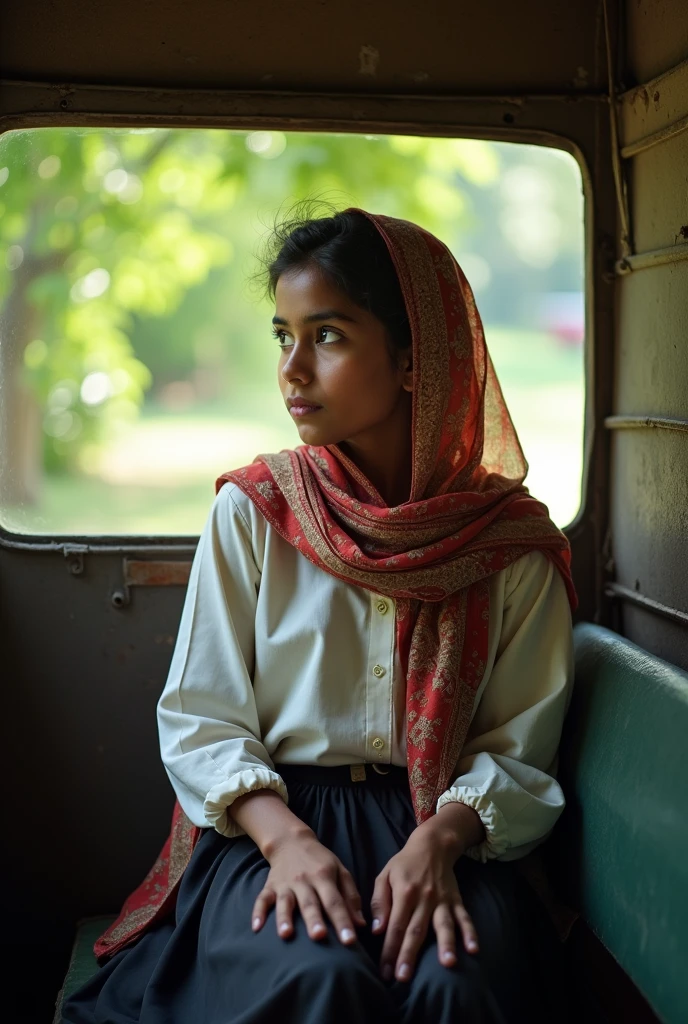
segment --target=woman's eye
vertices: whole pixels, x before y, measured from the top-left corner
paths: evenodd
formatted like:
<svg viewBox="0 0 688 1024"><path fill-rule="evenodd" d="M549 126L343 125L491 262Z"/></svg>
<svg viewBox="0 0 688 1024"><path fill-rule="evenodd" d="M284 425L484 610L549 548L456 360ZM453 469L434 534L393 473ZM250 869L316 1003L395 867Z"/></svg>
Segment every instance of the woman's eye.
<svg viewBox="0 0 688 1024"><path fill-rule="evenodd" d="M290 342L289 340L283 331L273 331L272 335L277 341L280 348L284 348L288 346Z"/></svg>
<svg viewBox="0 0 688 1024"><path fill-rule="evenodd" d="M341 339L341 334L335 330L325 327L320 327L319 332L320 336L319 341L328 344ZM329 342L327 339L328 335L332 336Z"/></svg>

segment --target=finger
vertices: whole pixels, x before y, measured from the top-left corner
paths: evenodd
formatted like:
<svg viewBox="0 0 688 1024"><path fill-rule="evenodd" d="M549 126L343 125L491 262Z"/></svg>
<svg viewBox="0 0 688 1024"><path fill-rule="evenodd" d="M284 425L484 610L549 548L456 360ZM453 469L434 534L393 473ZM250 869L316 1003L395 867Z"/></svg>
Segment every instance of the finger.
<svg viewBox="0 0 688 1024"><path fill-rule="evenodd" d="M269 910L276 902L276 894L273 889L264 888L259 894L254 904L252 915L252 927L254 931L259 931L264 924Z"/></svg>
<svg viewBox="0 0 688 1024"><path fill-rule="evenodd" d="M407 926L395 966L395 978L400 981L409 981L414 970L419 950L427 934L431 914L430 907L426 904L421 904L413 913Z"/></svg>
<svg viewBox="0 0 688 1024"><path fill-rule="evenodd" d="M477 933L471 918L463 904L459 903L454 906L454 915L460 929L463 941L464 947L468 953L477 953L479 949Z"/></svg>
<svg viewBox="0 0 688 1024"><path fill-rule="evenodd" d="M437 947L438 959L441 964L448 967L455 966L457 961L456 954L456 923L448 904L440 904L434 912L432 920L433 926L437 939Z"/></svg>
<svg viewBox="0 0 688 1024"><path fill-rule="evenodd" d="M404 890L399 887L393 893L393 902L382 951L380 965L383 979L387 981L393 978L398 956L409 922L417 901L414 893L409 889Z"/></svg>
<svg viewBox="0 0 688 1024"><path fill-rule="evenodd" d="M325 912L331 921L341 942L347 945L356 942L356 935L353 922L343 895L334 882L330 880L320 880L316 885L316 891Z"/></svg>
<svg viewBox="0 0 688 1024"><path fill-rule="evenodd" d="M389 920L392 906L392 892L387 872L383 872L376 878L373 894L371 900L371 912L373 916L372 925L372 930L375 935L384 932Z"/></svg>
<svg viewBox="0 0 688 1024"><path fill-rule="evenodd" d="M323 939L327 933L327 928L324 921L320 899L312 885L302 883L294 887L297 903L305 924L309 937L315 940Z"/></svg>
<svg viewBox="0 0 688 1024"><path fill-rule="evenodd" d="M361 925L365 925L365 918L362 912L361 905L361 898L354 879L345 867L340 867L339 874L339 886L349 911L356 924Z"/></svg>
<svg viewBox="0 0 688 1024"><path fill-rule="evenodd" d="M276 927L279 936L283 938L290 938L293 933L293 913L296 901L294 893L290 890L285 890L277 895L276 906Z"/></svg>

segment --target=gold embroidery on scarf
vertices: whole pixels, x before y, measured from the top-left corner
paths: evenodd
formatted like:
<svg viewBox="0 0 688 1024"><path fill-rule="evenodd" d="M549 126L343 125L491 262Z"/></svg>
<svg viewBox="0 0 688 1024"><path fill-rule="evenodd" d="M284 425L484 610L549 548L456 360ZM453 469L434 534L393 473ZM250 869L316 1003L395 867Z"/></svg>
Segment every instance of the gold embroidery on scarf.
<svg viewBox="0 0 688 1024"><path fill-rule="evenodd" d="M317 485L309 476L293 473L289 451L261 456L269 468L276 483L297 519L307 541L321 560L334 575L348 579L368 589L390 596L402 590L410 597L419 596L429 600L439 600L509 565L538 544L551 540L553 547L561 547L561 534L546 517L534 516L515 520L499 519L482 529L474 551L469 542L442 563L435 562L415 569L401 569L387 573L384 563L377 572L354 563L365 557L358 549L352 558L347 558L326 541L325 516L316 514L319 507ZM483 549L491 546L503 547L499 566L494 566L494 551ZM280 523L264 508L266 518L279 530ZM403 536L415 537L417 527L409 525L408 535L404 530ZM374 537L383 527L370 528L369 534Z"/></svg>
<svg viewBox="0 0 688 1024"><path fill-rule="evenodd" d="M452 384L449 370L447 328L435 265L429 246L438 244L409 222L384 217L380 217L385 229L395 247L400 282L408 303L413 300L414 306L408 310L412 329L414 369L413 418L415 423L423 424L423 430L414 430L413 483L411 499L417 501L425 494L434 469L443 426L443 418L451 393Z"/></svg>
<svg viewBox="0 0 688 1024"><path fill-rule="evenodd" d="M146 905L125 911L121 921L112 926L102 938L103 945L111 948L123 939L136 938L143 928L155 918L164 903L164 899L172 893L189 863L194 847L194 839L197 829L181 809L175 818L171 834L169 858L159 857L146 877L141 888L150 887L149 901ZM164 885L156 880L166 873L167 877Z"/></svg>

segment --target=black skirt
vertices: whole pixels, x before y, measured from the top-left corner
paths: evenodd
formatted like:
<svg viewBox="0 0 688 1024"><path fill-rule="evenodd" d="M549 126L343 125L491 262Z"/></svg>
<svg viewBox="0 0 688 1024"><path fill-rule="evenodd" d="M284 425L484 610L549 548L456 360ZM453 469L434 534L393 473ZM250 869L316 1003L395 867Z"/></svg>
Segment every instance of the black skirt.
<svg viewBox="0 0 688 1024"><path fill-rule="evenodd" d="M251 910L270 868L248 836L229 840L213 830L204 831L181 883L174 917L157 925L104 966L88 984L68 1000L63 1007L63 1024L274 1024L279 1020L295 1024L382 1024L386 1022L451 1024L512 1024L568 1020L571 1007L557 939L534 894L512 864L493 861L483 864L464 857L457 862L456 873L462 896L478 932L480 953L468 956L457 941L458 957L454 969L439 965L434 934L429 934L410 982L383 982L378 967L383 938L371 936L369 904L376 876L404 844L415 826L406 771L395 767L383 776L368 766L366 781L353 782L348 768L277 767L289 788L289 807L347 867L357 882L368 926L358 931L358 943L347 947L339 942L331 927L327 937L317 943L309 938L297 914L294 938L285 941L276 935L273 912L257 935L251 928Z"/></svg>

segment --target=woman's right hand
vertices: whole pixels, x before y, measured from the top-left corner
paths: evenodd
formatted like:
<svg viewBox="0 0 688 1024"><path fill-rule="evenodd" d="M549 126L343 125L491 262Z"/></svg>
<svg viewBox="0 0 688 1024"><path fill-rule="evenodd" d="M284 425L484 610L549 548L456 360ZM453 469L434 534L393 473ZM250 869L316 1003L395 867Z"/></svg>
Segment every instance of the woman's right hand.
<svg viewBox="0 0 688 1024"><path fill-rule="evenodd" d="M354 879L338 858L318 841L314 833L309 831L296 835L288 833L270 845L270 849L264 853L271 867L265 884L254 905L251 925L256 933L263 927L271 907L276 906L275 916L278 935L285 940L294 934L294 910L300 911L311 939L320 940L328 934L324 915L331 921L341 942L348 945L356 941L355 926L364 926L365 920L361 911L361 900Z"/></svg>

